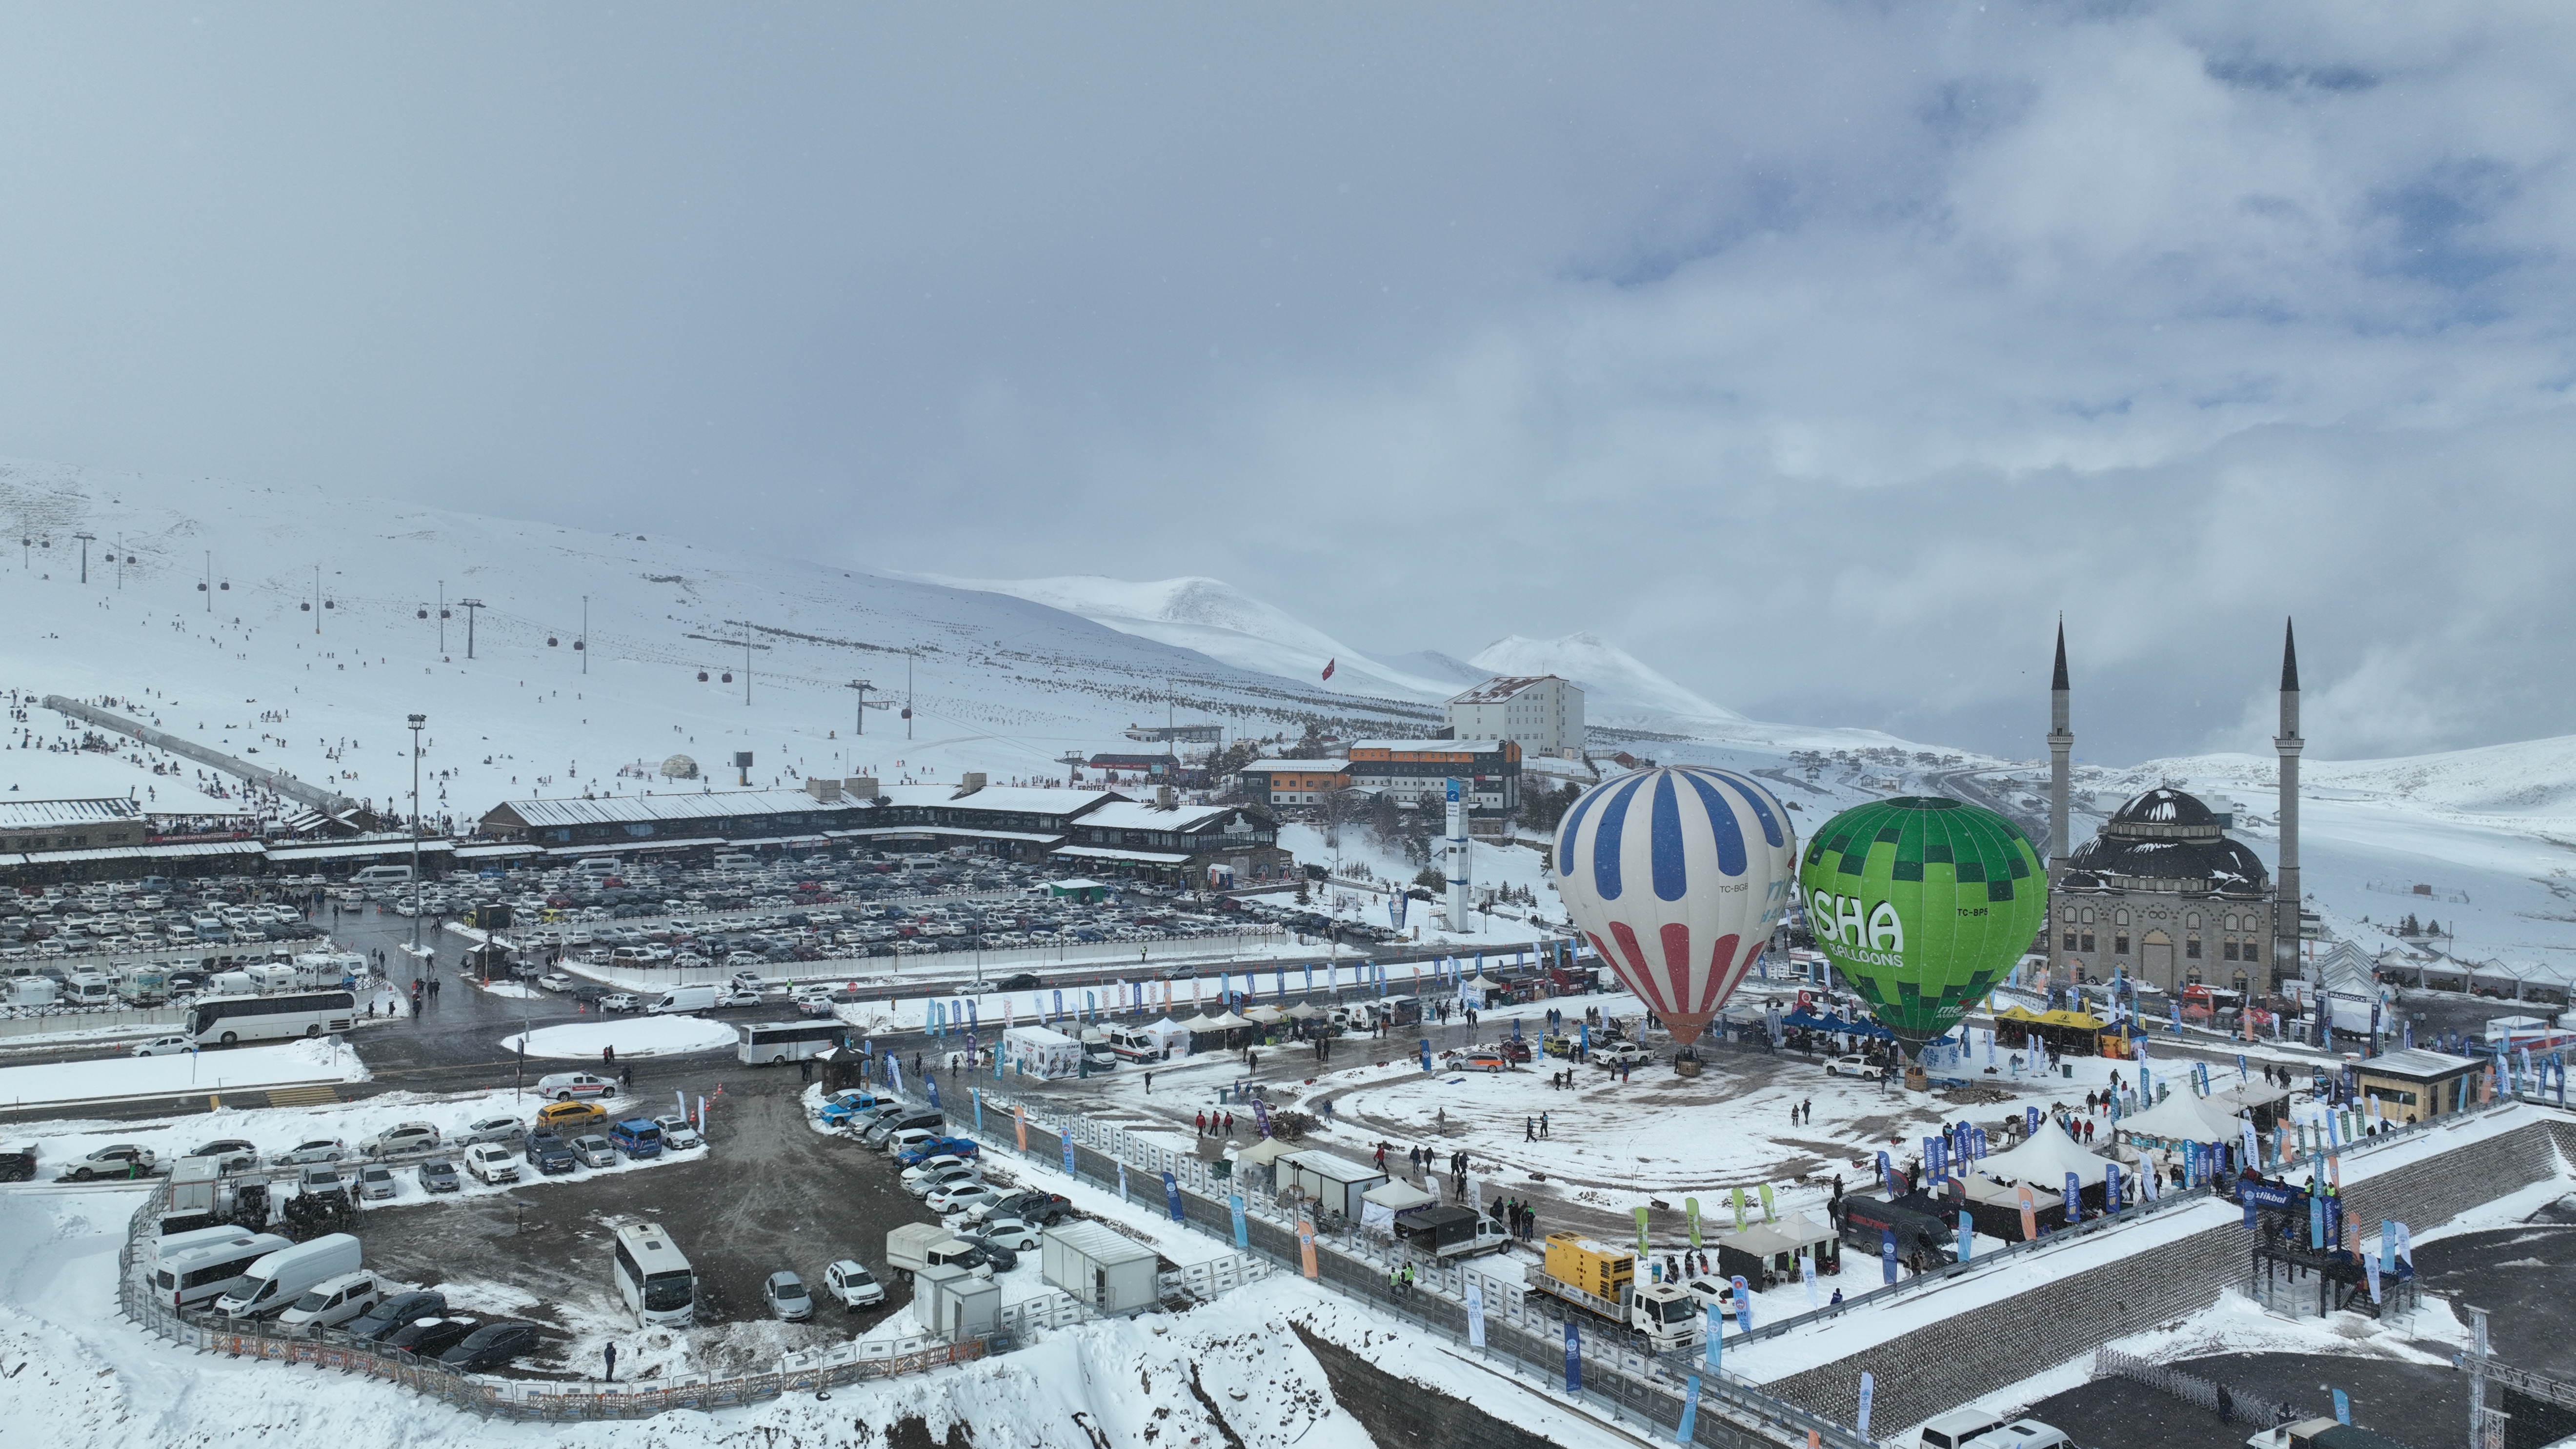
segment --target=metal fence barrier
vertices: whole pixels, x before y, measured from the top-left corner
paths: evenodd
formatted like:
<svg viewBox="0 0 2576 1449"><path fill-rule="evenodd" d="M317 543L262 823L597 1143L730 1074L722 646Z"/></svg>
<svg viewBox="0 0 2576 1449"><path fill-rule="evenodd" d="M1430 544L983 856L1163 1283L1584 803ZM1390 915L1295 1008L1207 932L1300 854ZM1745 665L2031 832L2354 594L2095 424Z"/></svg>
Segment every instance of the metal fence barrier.
<svg viewBox="0 0 2576 1449"><path fill-rule="evenodd" d="M2116 1377L2134 1381L2216 1414L2221 1412L2221 1393L2225 1393L2228 1420L2262 1426L2290 1423L2317 1416L2294 1404L2226 1388L2216 1381L2116 1350L2105 1348L2095 1350L2094 1377Z"/></svg>

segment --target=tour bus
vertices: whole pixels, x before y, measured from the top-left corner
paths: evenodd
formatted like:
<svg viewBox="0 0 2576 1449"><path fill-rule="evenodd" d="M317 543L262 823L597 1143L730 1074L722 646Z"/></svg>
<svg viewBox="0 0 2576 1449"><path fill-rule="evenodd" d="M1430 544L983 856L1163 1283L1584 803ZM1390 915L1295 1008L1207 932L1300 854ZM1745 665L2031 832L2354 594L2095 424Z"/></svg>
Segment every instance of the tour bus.
<svg viewBox="0 0 2576 1449"><path fill-rule="evenodd" d="M224 1295L259 1259L294 1246L292 1240L278 1235L242 1231L223 1242L182 1249L162 1257L153 1269L152 1288L166 1306L177 1309L205 1304Z"/></svg>
<svg viewBox="0 0 2576 1449"><path fill-rule="evenodd" d="M764 1065L808 1059L841 1043L849 1028L837 1020L810 1022L738 1024L737 1059L748 1065Z"/></svg>
<svg viewBox="0 0 2576 1449"><path fill-rule="evenodd" d="M344 1033L354 1030L356 1002L352 991L335 990L257 995L223 995L201 998L190 1009L185 1032L200 1045L216 1044L228 1046L247 1041Z"/></svg>
<svg viewBox="0 0 2576 1449"><path fill-rule="evenodd" d="M693 1318L694 1275L690 1265L658 1223L639 1223L617 1227L614 1236L614 1274L619 1291L642 1325L663 1324L687 1327Z"/></svg>

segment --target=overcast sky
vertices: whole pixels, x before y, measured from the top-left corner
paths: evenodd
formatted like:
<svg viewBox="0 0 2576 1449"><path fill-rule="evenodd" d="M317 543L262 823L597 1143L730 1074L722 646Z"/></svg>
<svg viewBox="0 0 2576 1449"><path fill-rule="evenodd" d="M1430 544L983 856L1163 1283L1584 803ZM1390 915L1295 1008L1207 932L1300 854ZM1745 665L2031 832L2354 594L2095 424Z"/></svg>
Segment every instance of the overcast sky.
<svg viewBox="0 0 2576 1449"><path fill-rule="evenodd" d="M18 6L0 14L0 453L116 468L305 482L521 516L670 530L912 573L1217 575L1365 649L1472 652L1496 636L1594 629L1713 699L1762 718L1863 725L2021 756L2040 753L2049 627L2062 608L2076 653L2079 754L2114 762L2260 741L2284 614L2299 615L2315 753L2380 755L2569 732L2576 523L2570 119L2576 11L2336 1L2301 5L1254 6Z"/></svg>

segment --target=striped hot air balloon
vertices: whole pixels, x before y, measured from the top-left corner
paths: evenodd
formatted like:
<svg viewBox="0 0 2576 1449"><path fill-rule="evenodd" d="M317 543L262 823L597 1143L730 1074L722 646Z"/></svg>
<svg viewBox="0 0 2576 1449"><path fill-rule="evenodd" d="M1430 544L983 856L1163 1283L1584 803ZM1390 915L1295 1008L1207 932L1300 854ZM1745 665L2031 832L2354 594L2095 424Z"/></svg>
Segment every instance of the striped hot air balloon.
<svg viewBox="0 0 2576 1449"><path fill-rule="evenodd" d="M1569 808L1559 829L1551 864L1571 918L1623 983L1653 1007L1681 1044L1695 1041L1763 950L1786 907L1795 876L1797 843L1782 805L1760 784L1740 774L1703 766L1655 768L1614 778L1585 793Z"/></svg>

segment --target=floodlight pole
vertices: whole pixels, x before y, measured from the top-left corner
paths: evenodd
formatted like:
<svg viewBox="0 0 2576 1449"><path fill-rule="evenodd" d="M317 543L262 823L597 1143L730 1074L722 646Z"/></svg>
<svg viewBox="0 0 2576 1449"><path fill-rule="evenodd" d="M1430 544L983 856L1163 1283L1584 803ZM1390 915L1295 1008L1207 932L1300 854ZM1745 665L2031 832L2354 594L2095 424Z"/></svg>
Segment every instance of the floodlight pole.
<svg viewBox="0 0 2576 1449"><path fill-rule="evenodd" d="M420 961L421 914L419 779L421 753L421 732L425 723L425 714L413 713L408 716L408 725L414 737L412 756L412 782L411 865L414 907L412 937L413 958L416 970Z"/></svg>

